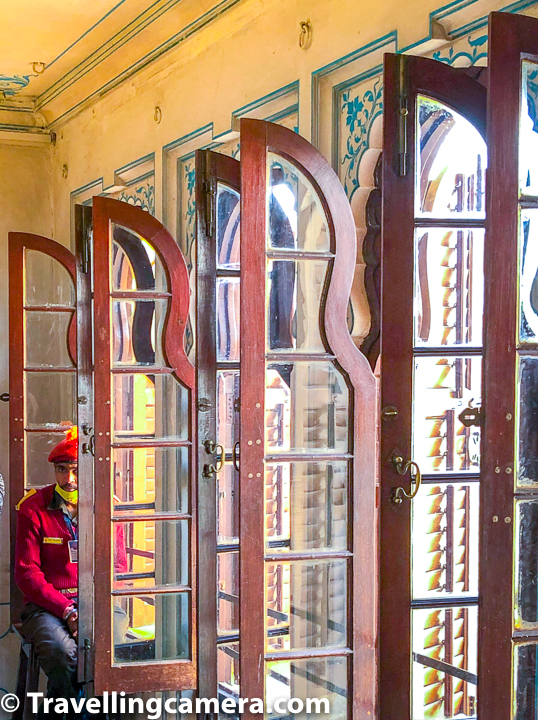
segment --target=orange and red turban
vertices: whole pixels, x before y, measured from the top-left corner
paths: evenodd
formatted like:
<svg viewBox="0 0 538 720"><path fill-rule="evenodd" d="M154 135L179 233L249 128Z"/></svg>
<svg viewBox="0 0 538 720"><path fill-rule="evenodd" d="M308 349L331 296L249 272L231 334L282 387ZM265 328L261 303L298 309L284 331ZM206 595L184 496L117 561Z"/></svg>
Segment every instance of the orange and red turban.
<svg viewBox="0 0 538 720"><path fill-rule="evenodd" d="M48 457L48 461L52 463L62 463L60 462L75 463L78 461L78 430L77 426L74 426L66 432L66 437L52 449Z"/></svg>

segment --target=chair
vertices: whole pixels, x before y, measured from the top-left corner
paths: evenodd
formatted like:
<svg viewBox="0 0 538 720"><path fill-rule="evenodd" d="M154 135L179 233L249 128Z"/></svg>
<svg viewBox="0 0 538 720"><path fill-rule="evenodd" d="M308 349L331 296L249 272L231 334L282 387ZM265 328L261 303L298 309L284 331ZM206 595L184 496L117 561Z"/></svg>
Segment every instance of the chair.
<svg viewBox="0 0 538 720"><path fill-rule="evenodd" d="M30 720L33 716L31 709L32 704L30 699L28 699L28 693L34 692L38 692L40 670L38 658L33 643L29 642L24 636L22 632L20 623L14 623L12 626L12 631L17 634L21 641L17 682L15 695L19 698L20 702L19 708L13 713L12 720Z"/></svg>

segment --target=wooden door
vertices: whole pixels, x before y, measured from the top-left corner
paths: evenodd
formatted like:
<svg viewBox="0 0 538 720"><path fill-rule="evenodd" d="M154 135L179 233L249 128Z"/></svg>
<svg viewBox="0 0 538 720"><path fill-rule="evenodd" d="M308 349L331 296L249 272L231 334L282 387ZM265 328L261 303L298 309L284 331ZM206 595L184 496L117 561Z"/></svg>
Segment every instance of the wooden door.
<svg viewBox="0 0 538 720"><path fill-rule="evenodd" d="M88 639L94 650L93 678L97 695L107 690L131 692L184 690L196 687L197 650L196 521L196 455L192 447L196 431L194 414L195 372L185 353L184 338L189 306L189 285L185 261L174 239L158 221L137 207L98 196L93 201L93 240L90 263L93 275L94 412L94 560L93 637Z"/></svg>
<svg viewBox="0 0 538 720"><path fill-rule="evenodd" d="M54 475L47 461L49 452L60 441L65 430L77 422L76 387L75 264L75 257L66 247L46 237L25 233L11 232L9 236L9 347L10 487L12 548L11 559L13 569L16 528L16 505L26 493L54 482ZM12 581L11 586L11 620L18 623L22 604L22 595Z"/></svg>
<svg viewBox="0 0 538 720"><path fill-rule="evenodd" d="M345 321L356 256L355 225L345 193L328 163L311 145L291 130L259 120L241 121L241 321L239 541L240 545L240 646L239 665L241 697L266 699L268 718L283 715L276 699L328 699L331 709L319 716L333 719L374 717L375 708L376 603L375 598L375 380L367 360L353 344Z"/></svg>
<svg viewBox="0 0 538 720"><path fill-rule="evenodd" d="M481 467L479 422L470 426L461 414L468 405L480 408L482 383L483 332L482 325L484 282L483 265L485 221L486 115L486 88L479 82L480 68L468 73L425 58L387 55L385 61L381 352L380 645L380 717L384 720L416 720L428 717L476 717L478 632L480 598L478 536Z"/></svg>
<svg viewBox="0 0 538 720"><path fill-rule="evenodd" d="M199 582L209 588L199 598L199 665L205 669L198 677L198 695L202 698L236 699L239 695L238 674L239 622L239 559L237 445L239 438L239 299L240 295L239 216L240 165L238 160L210 151L199 151L196 156L197 260L196 267L196 346L198 433L198 456L199 544L198 567Z"/></svg>

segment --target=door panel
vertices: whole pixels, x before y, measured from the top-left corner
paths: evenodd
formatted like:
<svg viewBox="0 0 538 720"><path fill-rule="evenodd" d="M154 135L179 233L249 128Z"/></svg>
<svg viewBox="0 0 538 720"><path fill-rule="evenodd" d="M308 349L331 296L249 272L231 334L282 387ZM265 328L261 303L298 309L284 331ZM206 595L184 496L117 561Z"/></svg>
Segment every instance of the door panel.
<svg viewBox="0 0 538 720"><path fill-rule="evenodd" d="M47 473L49 452L61 439L66 429L77 422L76 385L75 260L73 254L64 246L48 238L31 234L14 232L9 234L9 327L10 463L11 537L16 538L16 513L14 506L28 491L54 482L53 472ZM19 623L23 597L13 582L11 588L11 621Z"/></svg>
<svg viewBox="0 0 538 720"><path fill-rule="evenodd" d="M127 204L98 197L93 202L94 370L95 434L94 635L95 655L94 680L96 692L123 689L127 692L191 689L196 685L197 648L196 637L196 491L194 485L196 459L191 447L194 434L194 369L186 357L183 343L189 303L188 275L184 260L173 238L152 216ZM127 632L119 632L119 624L128 624Z"/></svg>
<svg viewBox="0 0 538 720"><path fill-rule="evenodd" d="M382 720L421 720L426 717L475 717L477 690L478 527L480 462L480 428L465 426L458 417L467 406L480 404L481 391L484 207L486 155L485 134L486 89L464 72L424 58L386 55L385 70L381 358L380 641L380 712Z"/></svg>
<svg viewBox="0 0 538 720"><path fill-rule="evenodd" d="M249 241L241 246L241 452L240 475L240 672L242 697L266 697L269 718L279 715L271 705L277 697L324 698L331 702L330 718L368 718L375 711L375 427L376 385L367 359L355 348L346 327L346 312L356 255L354 223L347 199L335 175L320 154L294 132L262 121L243 120L241 126L241 201L242 233Z"/></svg>

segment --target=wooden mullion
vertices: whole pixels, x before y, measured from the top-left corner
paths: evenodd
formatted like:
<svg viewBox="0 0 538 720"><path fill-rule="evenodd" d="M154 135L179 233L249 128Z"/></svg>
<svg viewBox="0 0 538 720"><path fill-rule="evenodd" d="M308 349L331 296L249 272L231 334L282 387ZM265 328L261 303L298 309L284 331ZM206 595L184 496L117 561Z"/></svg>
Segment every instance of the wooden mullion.
<svg viewBox="0 0 538 720"><path fill-rule="evenodd" d="M265 419L265 298L266 272L265 266L267 145L266 125L249 120L241 120L241 265L241 321L240 432L241 454L239 491L240 537L240 660L241 693L243 697L265 697L265 569L264 565L265 533L265 492L264 469ZM255 716L247 711L246 720L255 720Z"/></svg>

